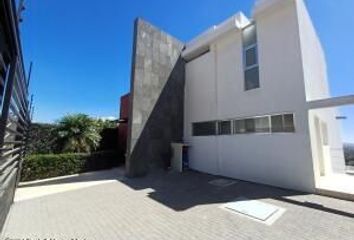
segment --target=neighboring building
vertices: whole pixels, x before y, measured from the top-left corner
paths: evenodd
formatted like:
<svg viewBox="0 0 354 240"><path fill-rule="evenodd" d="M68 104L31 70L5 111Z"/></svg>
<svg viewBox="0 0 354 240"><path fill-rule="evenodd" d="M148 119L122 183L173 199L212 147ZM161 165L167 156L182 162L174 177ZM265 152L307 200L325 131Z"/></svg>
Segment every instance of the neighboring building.
<svg viewBox="0 0 354 240"><path fill-rule="evenodd" d="M191 41L185 44L140 19L136 20L135 31L128 144L127 173L133 176L145 174L151 169L169 166L167 160L171 157L170 146L171 142L184 142L189 144L189 164L192 169L208 173L298 190L313 192L316 187L316 179L326 174L344 173L345 167L342 142L335 109L308 111L312 109L354 103L354 98L330 99L327 78L325 56L303 0L259 0L254 6L252 19L248 19L243 13L238 13L219 25L214 26Z"/></svg>

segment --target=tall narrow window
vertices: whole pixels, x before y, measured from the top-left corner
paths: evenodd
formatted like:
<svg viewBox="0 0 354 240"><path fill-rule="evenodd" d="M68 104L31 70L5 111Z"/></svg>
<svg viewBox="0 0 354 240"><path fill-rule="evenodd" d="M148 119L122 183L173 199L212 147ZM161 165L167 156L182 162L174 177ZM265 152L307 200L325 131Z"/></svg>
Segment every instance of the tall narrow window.
<svg viewBox="0 0 354 240"><path fill-rule="evenodd" d="M244 71L244 76L245 80L244 82L245 90L249 90L253 89L258 88L260 87L259 78L258 52L257 44L256 25L252 24L243 29L242 37L243 41Z"/></svg>

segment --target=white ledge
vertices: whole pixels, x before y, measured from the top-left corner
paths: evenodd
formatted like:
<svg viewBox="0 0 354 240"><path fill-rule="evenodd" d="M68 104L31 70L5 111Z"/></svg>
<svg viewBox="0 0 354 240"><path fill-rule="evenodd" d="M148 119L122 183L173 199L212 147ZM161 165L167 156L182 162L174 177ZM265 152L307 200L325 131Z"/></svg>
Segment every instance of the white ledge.
<svg viewBox="0 0 354 240"><path fill-rule="evenodd" d="M335 97L331 98L321 99L307 102L307 107L309 110L312 109L326 108L343 106L348 105L354 105L354 95L349 95L347 96Z"/></svg>
<svg viewBox="0 0 354 240"><path fill-rule="evenodd" d="M185 60L189 60L208 49L211 43L221 36L233 30L239 30L250 24L250 20L241 12L240 12L218 25L210 28L206 31L197 37L186 44L186 49L182 52L182 56Z"/></svg>

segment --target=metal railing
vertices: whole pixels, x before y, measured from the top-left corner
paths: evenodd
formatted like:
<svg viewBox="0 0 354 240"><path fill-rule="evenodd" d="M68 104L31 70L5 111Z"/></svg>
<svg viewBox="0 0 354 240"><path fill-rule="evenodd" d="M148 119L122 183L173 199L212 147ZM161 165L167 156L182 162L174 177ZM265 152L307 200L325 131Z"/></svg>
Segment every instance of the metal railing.
<svg viewBox="0 0 354 240"><path fill-rule="evenodd" d="M14 0L0 0L0 231L2 227L10 207L13 201L14 193L18 183L23 159L25 152L28 139L28 132L30 124L30 107L28 88L30 80L26 77L23 60L18 25L18 13L16 9Z"/></svg>

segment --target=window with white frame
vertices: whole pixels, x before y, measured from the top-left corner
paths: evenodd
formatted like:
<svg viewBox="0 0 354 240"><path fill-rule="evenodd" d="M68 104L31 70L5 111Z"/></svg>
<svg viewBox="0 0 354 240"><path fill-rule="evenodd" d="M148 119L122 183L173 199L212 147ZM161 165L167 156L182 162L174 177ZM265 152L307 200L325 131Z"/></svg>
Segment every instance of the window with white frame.
<svg viewBox="0 0 354 240"><path fill-rule="evenodd" d="M282 114L270 115L255 117L233 120L225 120L217 121L199 122L193 123L192 127L193 131L193 136L205 136L222 135L241 134L264 133L291 133L295 132L294 114L290 113L288 114ZM323 128L327 128L324 125Z"/></svg>
<svg viewBox="0 0 354 240"><path fill-rule="evenodd" d="M265 116L267 117L259 117L251 118L236 120L235 121L234 126L235 124L234 131L236 134L251 133L265 133L270 132L270 124L269 117Z"/></svg>
<svg viewBox="0 0 354 240"><path fill-rule="evenodd" d="M277 115L257 117L251 118L239 119L234 121L234 133L237 134L263 133L280 133L295 132L294 118L294 114L280 114L282 115Z"/></svg>
<svg viewBox="0 0 354 240"><path fill-rule="evenodd" d="M232 134L231 121L219 121L218 124L218 135L228 135Z"/></svg>
<svg viewBox="0 0 354 240"><path fill-rule="evenodd" d="M279 132L295 132L294 117L294 115L292 114L283 114L281 115L275 115L271 116L271 120L272 132L276 133Z"/></svg>
<svg viewBox="0 0 354 240"><path fill-rule="evenodd" d="M260 133L269 133L270 131L270 124L269 117L267 116L265 117L261 117L255 118L255 132Z"/></svg>

